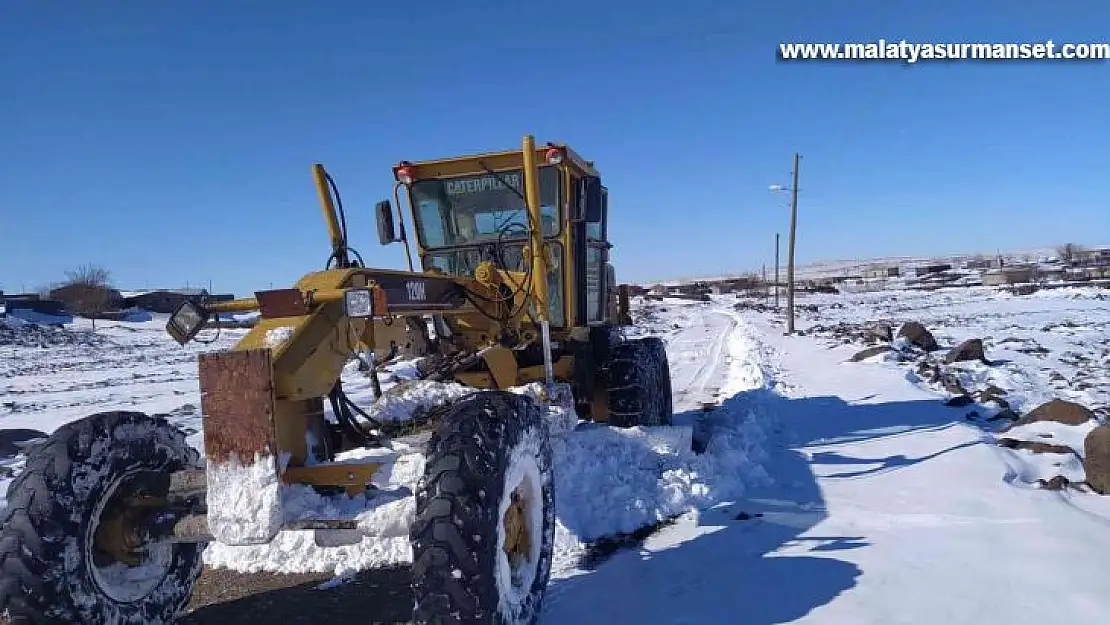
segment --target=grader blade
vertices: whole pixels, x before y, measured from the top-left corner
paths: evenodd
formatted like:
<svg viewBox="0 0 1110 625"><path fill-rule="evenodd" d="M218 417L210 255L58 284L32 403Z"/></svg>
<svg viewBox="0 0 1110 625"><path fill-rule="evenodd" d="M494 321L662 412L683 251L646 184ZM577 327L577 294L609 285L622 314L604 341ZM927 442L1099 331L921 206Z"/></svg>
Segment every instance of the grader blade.
<svg viewBox="0 0 1110 625"><path fill-rule="evenodd" d="M199 367L207 474L208 527L218 541L234 545L263 544L273 539L281 529L283 522L278 464L275 452L274 395L270 349L254 349L205 354L199 357Z"/></svg>

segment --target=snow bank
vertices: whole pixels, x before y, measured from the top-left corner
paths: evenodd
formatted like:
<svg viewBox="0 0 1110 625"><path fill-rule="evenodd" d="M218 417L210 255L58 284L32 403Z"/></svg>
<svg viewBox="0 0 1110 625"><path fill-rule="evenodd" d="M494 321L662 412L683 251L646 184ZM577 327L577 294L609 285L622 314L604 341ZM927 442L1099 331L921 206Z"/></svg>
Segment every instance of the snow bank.
<svg viewBox="0 0 1110 625"><path fill-rule="evenodd" d="M597 425L584 426L556 444L557 557L555 566L558 573L574 567L589 542L608 535L629 532L659 521L738 499L750 484L768 484L772 481L762 464L767 458L767 430L773 423L760 401L746 397L743 392L765 390L773 381L766 371L766 352L755 330L733 316L737 323L725 337L725 382L717 393L726 399L718 409L695 417L693 427L711 430L712 437L704 454L694 454L689 443L690 426L618 429ZM668 320L658 326L663 330L673 374L677 378L684 366L676 351L691 349L691 341L678 339L668 330L674 326L702 329L688 317L691 307L677 306L661 315ZM707 367L705 362L692 363L699 369ZM686 415L676 415L676 422L681 422Z"/></svg>

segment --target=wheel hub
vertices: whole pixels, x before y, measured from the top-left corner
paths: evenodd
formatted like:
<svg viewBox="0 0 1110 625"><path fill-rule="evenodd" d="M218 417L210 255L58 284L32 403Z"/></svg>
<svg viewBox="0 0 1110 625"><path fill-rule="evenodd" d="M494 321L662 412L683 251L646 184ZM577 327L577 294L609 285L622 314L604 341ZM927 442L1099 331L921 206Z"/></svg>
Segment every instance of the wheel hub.
<svg viewBox="0 0 1110 625"><path fill-rule="evenodd" d="M503 517L503 521L505 533L505 541L503 549L513 571L514 584L519 582L519 567L527 561L531 548L531 539L526 511L526 501L523 489L519 487L511 493L510 503Z"/></svg>
<svg viewBox="0 0 1110 625"><path fill-rule="evenodd" d="M136 521L137 509L124 509L108 511L102 516L95 533L94 542L98 564L107 565L114 561L137 567L142 561L144 539L137 527Z"/></svg>
<svg viewBox="0 0 1110 625"><path fill-rule="evenodd" d="M90 572L103 592L114 600L124 603L139 600L152 590L168 572L172 557L172 546L169 542L152 539L147 529L155 511L167 504L164 498L149 493L141 473L127 475L117 480L105 493L95 509L87 540L87 555Z"/></svg>

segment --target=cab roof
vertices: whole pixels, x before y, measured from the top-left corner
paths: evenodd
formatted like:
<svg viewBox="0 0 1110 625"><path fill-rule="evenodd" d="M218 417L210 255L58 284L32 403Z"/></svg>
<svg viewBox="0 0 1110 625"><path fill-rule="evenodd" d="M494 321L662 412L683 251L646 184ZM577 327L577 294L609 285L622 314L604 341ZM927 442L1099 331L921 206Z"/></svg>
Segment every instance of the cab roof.
<svg viewBox="0 0 1110 625"><path fill-rule="evenodd" d="M481 153L444 158L416 161L401 161L392 168L396 181L398 169L406 165L412 168L414 180L441 178L485 173L487 169L497 171L522 168L523 164L523 155L520 149ZM585 160L566 144L550 142L544 145L536 145L537 162L542 163L546 161L546 154L552 147L563 151L566 161L576 169L587 175L600 176L592 161Z"/></svg>

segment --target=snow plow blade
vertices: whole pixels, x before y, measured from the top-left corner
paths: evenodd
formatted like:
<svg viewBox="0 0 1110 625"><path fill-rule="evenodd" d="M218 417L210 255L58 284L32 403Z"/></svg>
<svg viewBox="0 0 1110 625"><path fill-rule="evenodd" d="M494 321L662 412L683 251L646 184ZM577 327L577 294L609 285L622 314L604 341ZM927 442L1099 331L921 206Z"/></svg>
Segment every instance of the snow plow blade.
<svg viewBox="0 0 1110 625"><path fill-rule="evenodd" d="M208 528L217 541L232 545L268 544L278 533L283 523L277 458L275 453L274 394L270 350L243 350L204 354L198 357L207 475Z"/></svg>

